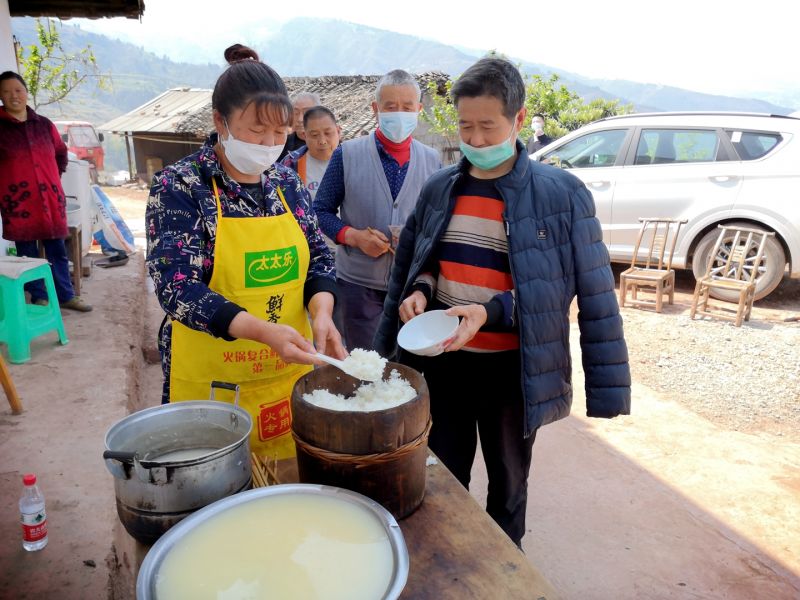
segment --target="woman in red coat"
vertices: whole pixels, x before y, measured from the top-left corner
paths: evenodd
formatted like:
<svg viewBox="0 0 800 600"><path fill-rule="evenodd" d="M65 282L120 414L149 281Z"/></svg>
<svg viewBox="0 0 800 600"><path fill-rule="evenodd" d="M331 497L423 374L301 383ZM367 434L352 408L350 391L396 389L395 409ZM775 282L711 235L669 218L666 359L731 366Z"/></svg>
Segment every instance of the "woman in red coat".
<svg viewBox="0 0 800 600"><path fill-rule="evenodd" d="M69 274L69 265L64 240L68 234L66 215L66 201L60 178L67 165L67 149L53 123L27 106L27 87L21 76L10 71L0 74L0 99L4 105L0 109L0 210L3 238L15 242L18 256L39 257L37 242L41 241L52 270L59 303L61 307L85 312L93 308L75 294ZM43 282L39 280L25 285L33 303L47 305L47 296Z"/></svg>

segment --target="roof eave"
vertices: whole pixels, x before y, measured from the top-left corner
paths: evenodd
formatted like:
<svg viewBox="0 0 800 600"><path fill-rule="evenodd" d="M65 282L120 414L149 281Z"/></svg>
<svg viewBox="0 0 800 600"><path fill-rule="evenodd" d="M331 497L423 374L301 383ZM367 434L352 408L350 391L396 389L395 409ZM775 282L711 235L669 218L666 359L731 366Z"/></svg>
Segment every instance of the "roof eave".
<svg viewBox="0 0 800 600"><path fill-rule="evenodd" d="M75 0L8 0L9 12L12 17L51 17L63 19L78 18L87 18L92 19L121 17L133 19L140 19L144 11L144 0L88 0L76 2Z"/></svg>

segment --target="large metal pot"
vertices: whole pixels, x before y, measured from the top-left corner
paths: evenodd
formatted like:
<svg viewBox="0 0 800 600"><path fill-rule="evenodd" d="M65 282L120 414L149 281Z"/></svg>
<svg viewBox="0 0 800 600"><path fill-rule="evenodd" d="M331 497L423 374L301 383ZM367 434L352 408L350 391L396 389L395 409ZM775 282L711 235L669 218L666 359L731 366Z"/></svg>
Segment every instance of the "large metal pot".
<svg viewBox="0 0 800 600"><path fill-rule="evenodd" d="M374 600L397 600L406 585L410 566L408 550L400 527L392 515L378 503L360 494L337 487L308 484L284 484L255 489L219 501L195 513L168 532L148 552L138 574L136 589L137 600L166 600L157 596L157 585L160 570L171 550L198 527L226 514L235 508L270 497L286 495L295 498L311 495L326 496L338 499L358 507L366 514L372 514L380 523L386 533L391 548L392 558L392 567L390 579L383 594ZM267 546L271 541L281 544L281 539L265 540ZM202 578L204 572L196 572L195 577ZM330 560L335 562L335 557L331 555Z"/></svg>
<svg viewBox="0 0 800 600"><path fill-rule="evenodd" d="M236 405L209 400L173 403L143 410L130 415L112 426L106 434L104 458L107 467L114 477L116 500L119 518L130 535L145 544L152 544L169 528L196 510L225 497L248 488L251 480L251 467L249 443L252 421L248 413Z"/></svg>

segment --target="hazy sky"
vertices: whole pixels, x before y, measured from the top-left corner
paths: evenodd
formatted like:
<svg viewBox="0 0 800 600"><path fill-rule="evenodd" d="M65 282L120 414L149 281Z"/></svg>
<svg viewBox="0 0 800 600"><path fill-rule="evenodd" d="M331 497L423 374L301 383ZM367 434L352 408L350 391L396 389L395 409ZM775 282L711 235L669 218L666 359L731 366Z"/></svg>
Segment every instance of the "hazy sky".
<svg viewBox="0 0 800 600"><path fill-rule="evenodd" d="M575 72L589 77L622 79L678 86L713 93L799 92L796 17L786 11L795 0L680 0L660 1L636 0L543 2L510 0L477 0L454 2L439 0L407 0L395 3L340 0L279 2L242 0L146 0L142 23L126 19L76 20L85 29L123 36L156 53L187 60L193 48L214 49L215 62L220 62L221 50L234 40L253 44L291 17L306 16L344 20L466 47L497 50L507 55ZM196 50L197 62L207 62L212 55Z"/></svg>

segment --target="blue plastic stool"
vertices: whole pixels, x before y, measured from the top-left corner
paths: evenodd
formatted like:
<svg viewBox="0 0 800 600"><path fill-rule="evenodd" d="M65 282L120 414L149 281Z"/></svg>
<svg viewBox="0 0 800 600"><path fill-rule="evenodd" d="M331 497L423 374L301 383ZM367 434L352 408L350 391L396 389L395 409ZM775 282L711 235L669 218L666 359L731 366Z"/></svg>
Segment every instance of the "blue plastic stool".
<svg viewBox="0 0 800 600"><path fill-rule="evenodd" d="M46 260L22 257L0 257L0 343L7 343L10 362L21 363L31 360L30 345L32 339L54 330L58 333L61 345L68 343L57 298L50 265ZM45 306L26 304L24 283L43 278L50 302Z"/></svg>

